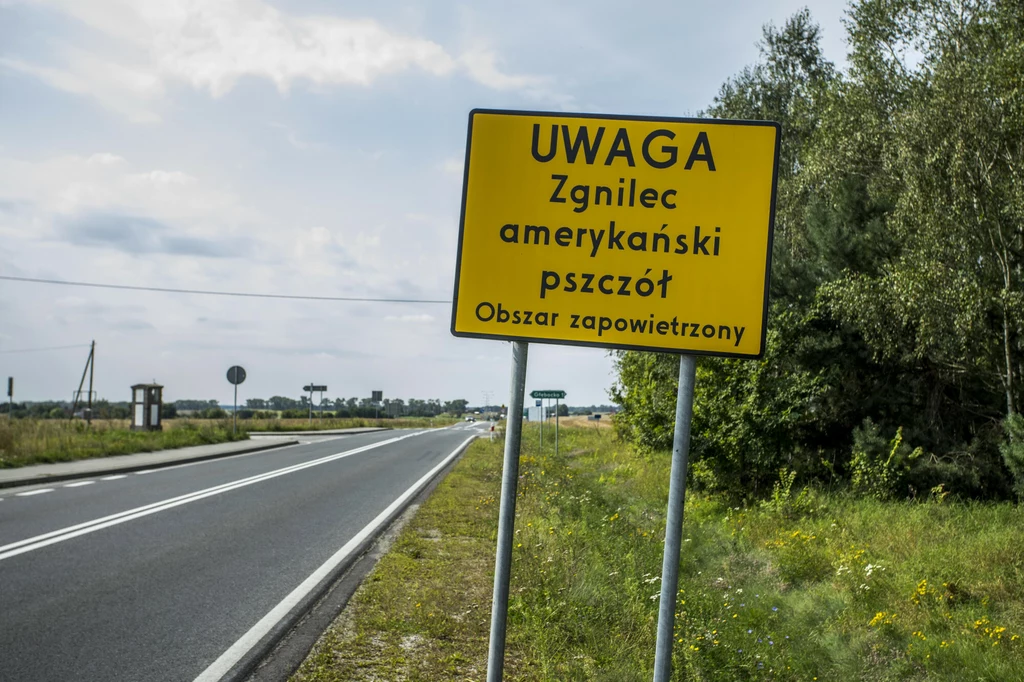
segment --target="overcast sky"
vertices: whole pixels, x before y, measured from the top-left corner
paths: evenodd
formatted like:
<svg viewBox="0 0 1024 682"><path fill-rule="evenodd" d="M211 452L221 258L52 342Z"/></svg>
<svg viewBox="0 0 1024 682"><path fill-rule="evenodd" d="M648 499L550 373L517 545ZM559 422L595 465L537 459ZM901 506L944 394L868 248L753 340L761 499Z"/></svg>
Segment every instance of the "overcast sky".
<svg viewBox="0 0 1024 682"><path fill-rule="evenodd" d="M467 114L474 107L682 116L695 114L709 104L723 81L754 60L762 24L781 21L807 3L796 0L746 0L734 2L360 2L232 0L0 0L0 274L120 284L274 293L448 299L452 292ZM328 303L238 299L74 288L0 281L0 375L16 376L16 400L69 399L79 380L90 340L97 341L96 388L102 398L129 400L131 383L155 380L166 385L165 398L231 399L225 369L239 363L249 371L239 397L297 396L308 381L328 384L330 397L368 396L376 388L387 396L429 398L507 401L509 343L451 338L449 305ZM571 404L605 403L613 377L607 352L533 344L527 388L564 388ZM842 2L815 3L810 8L823 29L826 55L843 60ZM80 348L23 353L1 351L74 345Z"/></svg>

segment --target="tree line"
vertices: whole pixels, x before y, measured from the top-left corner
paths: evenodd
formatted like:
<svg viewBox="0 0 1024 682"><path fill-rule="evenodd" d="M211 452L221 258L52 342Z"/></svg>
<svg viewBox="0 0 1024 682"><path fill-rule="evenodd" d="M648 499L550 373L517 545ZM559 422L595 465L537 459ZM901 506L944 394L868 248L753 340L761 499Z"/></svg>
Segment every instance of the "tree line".
<svg viewBox="0 0 1024 682"><path fill-rule="evenodd" d="M820 29L806 9L763 31L759 60L724 83L705 116L775 121L783 126L766 351L762 361L703 359L699 361L693 425L691 477L695 485L742 495L767 493L784 469L806 482L840 485L881 497L928 495L932 490L977 498L1003 498L1024 493L1024 422L1019 413L1024 391L1024 3L1014 0L866 0L851 4L844 23L848 45L847 67L841 70L822 53ZM675 356L620 351L612 396L624 409L617 421L620 431L640 447L653 450L671 447L678 362Z"/></svg>
<svg viewBox="0 0 1024 682"><path fill-rule="evenodd" d="M442 401L438 399L384 399L378 408L369 398L332 399L314 400L312 407L314 414L340 418L436 417L444 414L459 417L468 410L468 401L461 399ZM297 399L279 396L268 399L247 399L245 406L239 408L238 415L242 419L259 418L305 418L310 412L309 396L302 396ZM161 410L162 418L167 419L185 416L202 419L222 419L230 415L217 400L183 399L164 403ZM72 405L64 400L14 403L12 416L16 418L61 419L70 417ZM131 417L131 403L126 401L116 402L100 400L93 403L93 419L127 419ZM79 405L79 416L84 408Z"/></svg>

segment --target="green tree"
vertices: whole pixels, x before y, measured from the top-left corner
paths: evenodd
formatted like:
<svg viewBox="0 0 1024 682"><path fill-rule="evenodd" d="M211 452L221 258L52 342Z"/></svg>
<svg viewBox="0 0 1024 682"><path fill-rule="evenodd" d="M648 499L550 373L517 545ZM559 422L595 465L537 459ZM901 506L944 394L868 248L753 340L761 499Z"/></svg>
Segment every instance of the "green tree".
<svg viewBox="0 0 1024 682"><path fill-rule="evenodd" d="M854 462L854 431L869 417L883 434L898 433L926 456L881 458L901 471L897 489L912 491L942 483L962 494L998 496L1007 493L1006 466L998 451L999 423L1019 410L1024 362L1024 113L1024 4L1007 0L867 0L851 5L847 19L849 69L840 74L820 53L820 31L805 9L778 27L766 26L759 61L725 83L708 112L713 116L777 120L782 126L782 139L767 349L761 361L700 360L694 420L693 461L705 480L725 489L758 490L781 464L803 477L864 476L867 449L857 445L860 459ZM622 433L646 449L670 446L676 371L675 358L626 353L617 355L618 380L611 394L624 408L616 423Z"/></svg>
<svg viewBox="0 0 1024 682"><path fill-rule="evenodd" d="M897 195L889 226L902 246L900 256L875 276L851 275L829 289L835 312L858 327L876 355L909 363L924 360L955 383L963 374L979 374L1002 389L1005 415L1014 413L1020 401L1021 345L1024 297L1024 95L1019 82L1024 69L1024 9L1019 3L987 1L894 3L873 0L856 7L851 35L861 96L900 104L885 121L878 161L886 176L880 183Z"/></svg>

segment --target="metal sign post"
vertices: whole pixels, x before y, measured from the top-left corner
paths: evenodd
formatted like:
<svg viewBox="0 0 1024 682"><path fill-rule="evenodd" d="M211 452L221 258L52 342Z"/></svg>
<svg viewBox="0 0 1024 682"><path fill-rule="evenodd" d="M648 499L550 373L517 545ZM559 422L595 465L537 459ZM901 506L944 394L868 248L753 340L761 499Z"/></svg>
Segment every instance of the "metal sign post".
<svg viewBox="0 0 1024 682"><path fill-rule="evenodd" d="M233 435L237 434L237 403L238 385L244 381L246 377L246 371L240 366L231 366L227 373L227 379L234 387L233 420Z"/></svg>
<svg viewBox="0 0 1024 682"><path fill-rule="evenodd" d="M13 418L13 399L14 381L13 377L8 377L8 384L7 395L9 398L9 407L8 418L11 419Z"/></svg>
<svg viewBox="0 0 1024 682"><path fill-rule="evenodd" d="M670 677L675 613L678 584L678 570L680 561L681 539L694 391L696 358L690 355L681 355L678 385L665 541L663 559L659 615L656 644L654 682L668 682Z"/></svg>
<svg viewBox="0 0 1024 682"><path fill-rule="evenodd" d="M539 449L542 453L543 449L543 429L545 418L543 404L543 400L539 398L536 402L536 406L541 408L541 412L540 414L541 418L539 428Z"/></svg>
<svg viewBox="0 0 1024 682"><path fill-rule="evenodd" d="M530 393L531 398L536 399L536 405L542 408L541 414L542 418L541 423L541 430L540 443L542 449L543 443L543 425L546 420L546 411L547 407L544 403L544 400L554 399L556 404L555 437L555 454L558 455L559 447L559 426L558 407L560 399L564 399L566 395L565 391L559 390L535 390Z"/></svg>
<svg viewBox="0 0 1024 682"><path fill-rule="evenodd" d="M325 385L317 385L311 382L309 384L303 387L303 390L309 393L309 423L312 424L313 406L313 401L312 397L314 392L319 392L321 396L320 419L322 420L322 411L323 393L327 391L328 387Z"/></svg>
<svg viewBox="0 0 1024 682"><path fill-rule="evenodd" d="M512 362L510 398L507 420L500 499L495 571L488 656L487 682L502 682L503 672L511 560L514 534L514 522L516 502L528 349L528 343L516 341L512 345Z"/></svg>

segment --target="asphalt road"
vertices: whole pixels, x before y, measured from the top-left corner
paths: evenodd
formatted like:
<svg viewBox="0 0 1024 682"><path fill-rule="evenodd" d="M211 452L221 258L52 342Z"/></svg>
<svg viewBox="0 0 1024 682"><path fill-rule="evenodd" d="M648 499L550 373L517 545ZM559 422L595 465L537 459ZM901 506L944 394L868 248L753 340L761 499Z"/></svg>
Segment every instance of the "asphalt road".
<svg viewBox="0 0 1024 682"><path fill-rule="evenodd" d="M319 440L291 447L127 475L0 491L0 680L182 681L219 679L296 603L295 599L363 536L382 514L485 425L464 423L453 428L429 431L391 431Z"/></svg>

